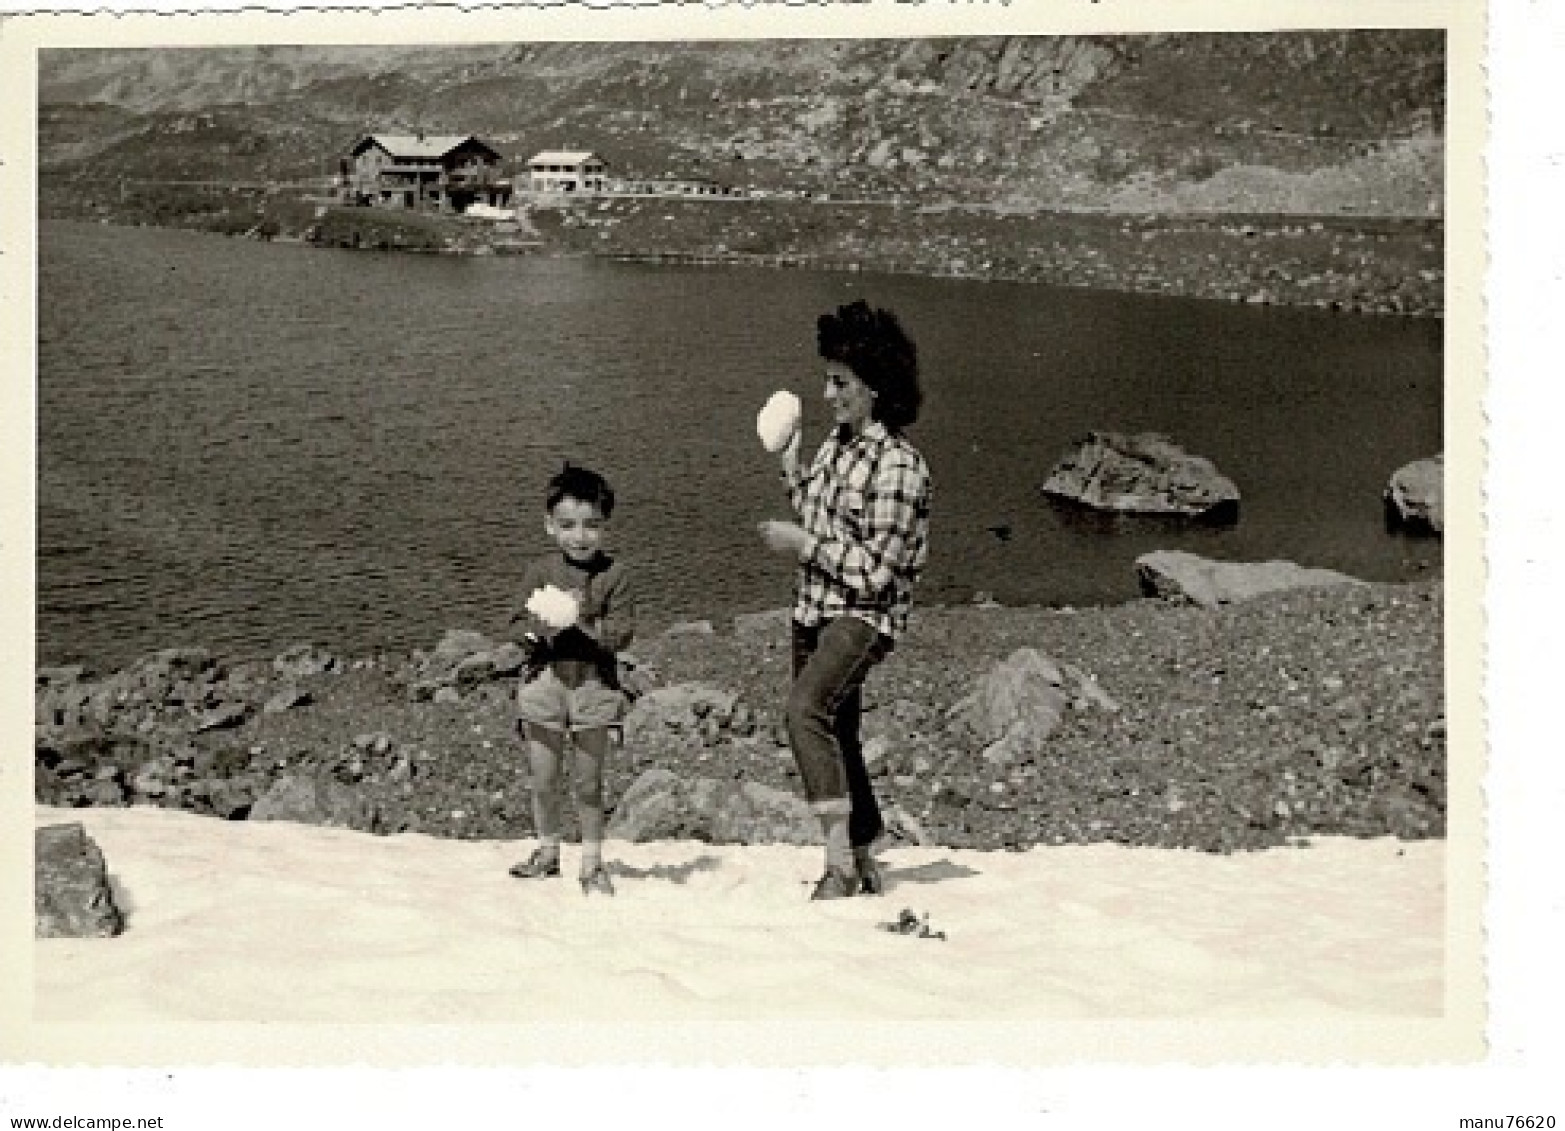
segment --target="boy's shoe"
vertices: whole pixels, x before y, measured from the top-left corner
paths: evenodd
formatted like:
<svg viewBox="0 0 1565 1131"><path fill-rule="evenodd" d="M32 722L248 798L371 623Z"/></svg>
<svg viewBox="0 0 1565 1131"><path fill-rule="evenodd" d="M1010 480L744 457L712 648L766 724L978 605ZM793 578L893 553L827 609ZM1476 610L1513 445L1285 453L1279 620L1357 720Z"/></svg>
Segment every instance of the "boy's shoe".
<svg viewBox="0 0 1565 1131"><path fill-rule="evenodd" d="M615 892L608 871L603 865L599 864L589 872L580 875L580 882L584 894L590 894L595 891L602 894L613 896Z"/></svg>
<svg viewBox="0 0 1565 1131"><path fill-rule="evenodd" d="M885 887L885 881L879 865L868 848L854 850L855 864L859 878L858 890L860 894L871 895L883 894Z"/></svg>
<svg viewBox="0 0 1565 1131"><path fill-rule="evenodd" d="M509 870L510 875L517 878L542 878L557 877L561 875L560 857L558 852L539 847L531 855L527 861L515 864Z"/></svg>
<svg viewBox="0 0 1565 1131"><path fill-rule="evenodd" d="M828 866L823 875L817 882L811 896L811 900L832 900L852 897L859 889L859 882L857 876L838 868Z"/></svg>

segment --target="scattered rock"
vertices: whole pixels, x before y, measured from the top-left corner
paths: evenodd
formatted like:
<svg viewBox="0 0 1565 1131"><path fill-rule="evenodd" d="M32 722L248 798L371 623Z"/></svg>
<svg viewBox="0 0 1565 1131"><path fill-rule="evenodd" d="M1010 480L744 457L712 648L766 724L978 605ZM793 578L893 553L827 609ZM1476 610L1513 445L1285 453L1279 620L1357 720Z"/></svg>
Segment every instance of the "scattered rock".
<svg viewBox="0 0 1565 1131"><path fill-rule="evenodd" d="M482 655L491 668L489 679L500 679L518 676L527 665L527 652L517 643L508 641Z"/></svg>
<svg viewBox="0 0 1565 1131"><path fill-rule="evenodd" d="M273 695L265 703L262 710L266 713L281 713L297 707L311 704L314 700L312 694L308 691L293 687L289 687Z"/></svg>
<svg viewBox="0 0 1565 1131"><path fill-rule="evenodd" d="M290 679L307 678L336 670L340 662L326 650L310 643L302 643L291 647L273 659L272 668L279 675Z"/></svg>
<svg viewBox="0 0 1565 1131"><path fill-rule="evenodd" d="M741 712L737 694L708 684L690 682L657 689L641 696L624 721L623 728L626 744L639 743L653 746L670 736L698 736L705 745L713 745L727 732L747 719L749 712Z"/></svg>
<svg viewBox="0 0 1565 1131"><path fill-rule="evenodd" d="M168 794L172 788L168 779L174 768L160 759L146 763L140 768L129 783L136 793L144 798L159 799Z"/></svg>
<svg viewBox="0 0 1565 1131"><path fill-rule="evenodd" d="M758 783L700 777L685 779L657 766L642 773L621 798L605 831L608 837L636 842L670 839L691 839L712 843L765 844L773 843L812 844L820 842L819 824L801 796Z"/></svg>
<svg viewBox="0 0 1565 1131"><path fill-rule="evenodd" d="M889 803L882 806L882 815L886 830L891 835L912 845L923 845L931 843L930 839L922 824L900 804Z"/></svg>
<svg viewBox="0 0 1565 1131"><path fill-rule="evenodd" d="M303 774L280 777L251 807L249 819L255 821L290 821L310 825L347 828L362 831L376 831L379 823L375 805L361 793L335 781Z"/></svg>
<svg viewBox="0 0 1565 1131"><path fill-rule="evenodd" d="M1229 522L1237 518L1240 490L1207 459L1186 452L1166 437L1155 433L1128 434L1093 431L1055 465L1041 489L1045 494L1071 500L1099 510L1148 514L1183 515Z"/></svg>
<svg viewBox="0 0 1565 1131"><path fill-rule="evenodd" d="M751 845L770 844L812 845L821 842L820 824L801 795L753 782L715 782L710 779L699 779L692 794L701 811L710 815L710 841L714 843Z"/></svg>
<svg viewBox="0 0 1565 1131"><path fill-rule="evenodd" d="M699 620L678 622L665 629L664 636L710 636L715 634L715 630L710 620Z"/></svg>
<svg viewBox="0 0 1565 1131"><path fill-rule="evenodd" d="M97 779L83 789L76 797L85 805L96 807L117 807L125 804L126 794L124 786L117 780L109 779Z"/></svg>
<svg viewBox="0 0 1565 1131"><path fill-rule="evenodd" d="M1140 556L1135 563L1141 590L1148 596L1210 608L1236 603L1274 592L1336 584L1359 584L1359 580L1334 570L1304 567L1290 561L1274 561L1251 563L1213 560L1183 551L1158 551Z"/></svg>
<svg viewBox="0 0 1565 1131"><path fill-rule="evenodd" d="M493 678L495 674L495 664L491 654L487 652L467 656L458 662L451 674L452 685L459 690L469 690Z"/></svg>
<svg viewBox="0 0 1565 1131"><path fill-rule="evenodd" d="M736 615L733 620L734 635L743 639L762 637L774 639L780 642L786 642L790 639L791 609L784 608L761 612Z"/></svg>
<svg viewBox="0 0 1565 1131"><path fill-rule="evenodd" d="M1022 647L980 679L972 695L963 703L966 720L983 747L982 756L992 764L1005 765L1030 759L1041 753L1044 743L1058 725L1068 703L1064 676L1057 664L1034 649Z"/></svg>
<svg viewBox="0 0 1565 1131"><path fill-rule="evenodd" d="M39 687L57 687L78 683L85 677L86 670L84 665L70 665L45 666L35 669L35 684Z"/></svg>
<svg viewBox="0 0 1565 1131"><path fill-rule="evenodd" d="M605 829L606 837L637 843L658 840L703 839L699 835L703 821L692 811L688 798L689 788L680 776L659 766L644 771L621 796Z"/></svg>
<svg viewBox="0 0 1565 1131"><path fill-rule="evenodd" d="M354 736L351 743L354 749L379 755L384 755L391 749L393 742L390 736L383 732L363 733Z"/></svg>
<svg viewBox="0 0 1565 1131"><path fill-rule="evenodd" d="M196 732L201 733L238 727L244 724L250 716L252 709L250 704L236 702L227 702L202 715L196 726Z"/></svg>
<svg viewBox="0 0 1565 1131"><path fill-rule="evenodd" d="M1442 534L1444 522L1443 498L1444 467L1443 454L1410 462L1393 473L1384 494L1388 518L1392 523L1415 533Z"/></svg>
<svg viewBox="0 0 1565 1131"><path fill-rule="evenodd" d="M446 666L454 667L462 660L476 653L486 652L493 649L494 643L481 632L465 629L449 629L437 645L433 655L435 661L444 661Z"/></svg>
<svg viewBox="0 0 1565 1131"><path fill-rule="evenodd" d="M216 664L210 652L206 648L192 647L177 647L158 651L145 657L131 668L141 677L144 683L162 682L166 683L181 679L192 679L207 673L216 674Z"/></svg>
<svg viewBox="0 0 1565 1131"><path fill-rule="evenodd" d="M1120 704L1105 690L1092 675L1071 664L1064 664L1061 668L1062 672L1072 683L1075 693L1072 703L1074 707L1090 707L1112 712L1121 710Z"/></svg>
<svg viewBox="0 0 1565 1131"><path fill-rule="evenodd" d="M212 779L208 784L206 794L209 807L216 816L230 820L247 819L257 798L267 789L266 779L259 774L246 774L228 778Z"/></svg>
<svg viewBox="0 0 1565 1131"><path fill-rule="evenodd" d="M103 853L79 822L40 827L35 830L35 936L42 938L99 938L117 936L124 928L124 919L109 884Z"/></svg>
<svg viewBox="0 0 1565 1131"><path fill-rule="evenodd" d="M409 698L416 702L457 702L463 694L487 683L516 677L526 665L527 654L520 645L510 641L496 643L480 632L463 629L452 629L447 631L432 653L419 656L418 673L409 686Z"/></svg>
<svg viewBox="0 0 1565 1131"><path fill-rule="evenodd" d="M881 930L893 933L927 939L946 940L947 936L943 931L935 931L930 928L927 913L921 916L911 909L904 908L895 921L882 923L878 925Z"/></svg>
<svg viewBox="0 0 1565 1131"><path fill-rule="evenodd" d="M451 690L437 681L431 680L418 680L409 685L408 694L410 701L417 703L433 701L437 693L443 690Z"/></svg>

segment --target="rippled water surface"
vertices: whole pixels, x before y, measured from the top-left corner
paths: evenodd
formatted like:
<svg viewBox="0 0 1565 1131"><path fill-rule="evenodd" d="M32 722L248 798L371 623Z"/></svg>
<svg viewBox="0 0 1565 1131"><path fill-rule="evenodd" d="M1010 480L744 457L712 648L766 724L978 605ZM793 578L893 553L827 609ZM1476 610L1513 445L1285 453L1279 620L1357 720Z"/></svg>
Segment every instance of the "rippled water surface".
<svg viewBox="0 0 1565 1131"><path fill-rule="evenodd" d="M654 267L582 260L449 258L303 249L173 231L42 225L39 306L38 657L112 664L160 647L194 642L237 655L264 655L307 639L356 655L384 646L428 646L449 626L498 627L524 557L542 551L541 486L566 457L603 469L620 494L614 538L638 563L651 623L727 615L786 603L790 572L760 548L754 522L787 514L772 461L754 439L754 412L775 387L803 394L812 441L822 426L814 316L859 295L896 310L918 342L926 378L926 418L912 431L937 477L932 554L921 601L967 601L980 589L1007 603L1085 604L1134 596L1133 558L1152 548L1179 548L1234 559L1289 558L1376 579L1405 578L1438 563L1439 545L1386 533L1379 494L1394 467L1441 448L1441 325L1009 284L759 269ZM1069 442L1091 428L1164 430L1236 479L1245 499L1240 524L1225 531L1092 517L1045 502L1036 489Z"/></svg>

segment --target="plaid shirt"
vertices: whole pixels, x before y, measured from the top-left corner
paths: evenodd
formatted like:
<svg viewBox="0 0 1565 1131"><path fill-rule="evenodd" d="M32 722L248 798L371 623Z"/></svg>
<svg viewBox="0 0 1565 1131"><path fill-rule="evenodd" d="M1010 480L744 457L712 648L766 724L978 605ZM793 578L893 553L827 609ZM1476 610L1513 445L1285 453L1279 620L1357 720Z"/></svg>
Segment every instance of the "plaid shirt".
<svg viewBox="0 0 1565 1131"><path fill-rule="evenodd" d="M927 559L928 522L932 487L927 464L915 447L876 420L856 436L846 437L835 431L822 445L811 464L788 478L789 497L810 540L800 565L793 619L804 626L817 625L845 614L857 616L894 641L906 628L913 586Z"/></svg>

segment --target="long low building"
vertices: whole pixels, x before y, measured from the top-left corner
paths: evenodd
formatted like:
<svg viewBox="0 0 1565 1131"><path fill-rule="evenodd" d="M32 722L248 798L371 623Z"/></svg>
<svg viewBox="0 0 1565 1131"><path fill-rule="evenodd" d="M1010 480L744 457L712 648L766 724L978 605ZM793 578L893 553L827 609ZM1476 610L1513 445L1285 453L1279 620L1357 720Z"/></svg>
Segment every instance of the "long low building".
<svg viewBox="0 0 1565 1131"><path fill-rule="evenodd" d="M607 164L591 151L546 150L536 154L527 162L530 191L540 194L602 193L606 188Z"/></svg>

